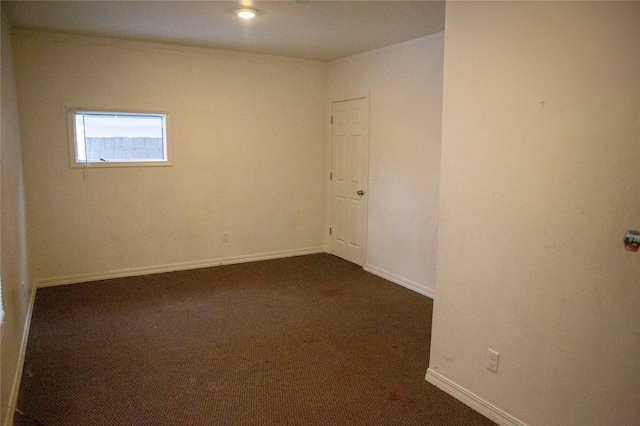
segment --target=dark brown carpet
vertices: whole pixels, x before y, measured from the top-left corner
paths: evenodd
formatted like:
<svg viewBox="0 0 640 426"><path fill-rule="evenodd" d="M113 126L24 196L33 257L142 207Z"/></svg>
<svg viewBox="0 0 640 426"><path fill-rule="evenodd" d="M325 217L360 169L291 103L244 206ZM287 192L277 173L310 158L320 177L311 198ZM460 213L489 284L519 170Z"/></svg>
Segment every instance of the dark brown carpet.
<svg viewBox="0 0 640 426"><path fill-rule="evenodd" d="M495 424L424 380L429 358L432 300L368 273L357 266L325 254L260 262L40 289L37 292L18 403L16 425L466 425L490 425Z"/></svg>

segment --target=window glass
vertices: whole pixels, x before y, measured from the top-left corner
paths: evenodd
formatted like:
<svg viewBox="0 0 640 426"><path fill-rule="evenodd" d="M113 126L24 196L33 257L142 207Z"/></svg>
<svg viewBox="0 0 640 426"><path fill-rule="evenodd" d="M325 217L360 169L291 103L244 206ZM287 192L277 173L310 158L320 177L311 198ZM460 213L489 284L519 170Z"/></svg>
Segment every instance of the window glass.
<svg viewBox="0 0 640 426"><path fill-rule="evenodd" d="M110 163L167 163L166 114L103 112L81 111L76 110L72 112L74 141L75 163L79 165L90 163L102 163L106 166Z"/></svg>

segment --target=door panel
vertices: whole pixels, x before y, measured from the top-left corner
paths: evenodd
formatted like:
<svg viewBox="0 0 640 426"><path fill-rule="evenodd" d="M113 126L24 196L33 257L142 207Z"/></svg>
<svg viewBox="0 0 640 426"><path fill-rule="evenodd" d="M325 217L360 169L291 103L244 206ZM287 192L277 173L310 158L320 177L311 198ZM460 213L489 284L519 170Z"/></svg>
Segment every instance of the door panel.
<svg viewBox="0 0 640 426"><path fill-rule="evenodd" d="M339 257L363 266L366 255L367 186L368 180L369 107L367 98L358 99L333 103L332 110L333 121L332 144L332 219L331 252Z"/></svg>

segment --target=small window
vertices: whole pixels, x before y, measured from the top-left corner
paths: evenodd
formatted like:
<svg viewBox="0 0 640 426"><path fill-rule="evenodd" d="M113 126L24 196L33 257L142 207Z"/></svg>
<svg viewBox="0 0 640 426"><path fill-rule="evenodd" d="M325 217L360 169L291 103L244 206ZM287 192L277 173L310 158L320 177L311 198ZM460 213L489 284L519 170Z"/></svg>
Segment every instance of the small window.
<svg viewBox="0 0 640 426"><path fill-rule="evenodd" d="M167 114L157 113L111 112L78 110L74 109L69 111L70 141L70 153L71 167L147 166L168 165L167 132Z"/></svg>

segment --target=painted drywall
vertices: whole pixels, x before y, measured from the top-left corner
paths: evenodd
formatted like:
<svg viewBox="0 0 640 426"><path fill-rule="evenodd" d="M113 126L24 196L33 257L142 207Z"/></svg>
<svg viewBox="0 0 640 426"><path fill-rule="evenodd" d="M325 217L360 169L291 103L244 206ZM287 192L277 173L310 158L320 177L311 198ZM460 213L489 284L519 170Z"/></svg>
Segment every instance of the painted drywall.
<svg viewBox="0 0 640 426"><path fill-rule="evenodd" d="M37 286L114 276L211 265L218 263L323 251L325 222L326 98L326 64L320 62L177 46L19 30L14 32L14 53L24 151L31 271ZM66 107L169 112L169 167L70 169L68 161Z"/></svg>
<svg viewBox="0 0 640 426"><path fill-rule="evenodd" d="M435 280L436 239L437 231L440 145L442 109L443 33L334 61L329 64L328 87L330 102L362 96L370 96L369 175L367 253L365 269L432 297Z"/></svg>
<svg viewBox="0 0 640 426"><path fill-rule="evenodd" d="M11 48L10 25L2 14L1 43L1 84L0 123L1 181L0 237L2 300L5 313L0 344L0 424L7 425L11 424L12 413L8 407L14 404L17 396L18 373L21 372L21 353L24 337L27 330L32 289L28 274L23 173L17 101Z"/></svg>
<svg viewBox="0 0 640 426"><path fill-rule="evenodd" d="M446 10L440 205L436 286L430 370L524 423L535 425L639 425L640 421L640 254L623 250L624 230L640 228L640 96L640 3L625 2L449 2ZM497 375L486 368L488 347L501 353Z"/></svg>

